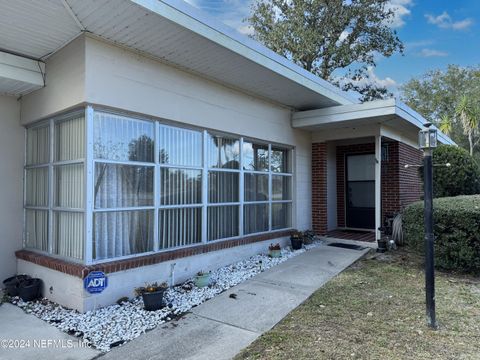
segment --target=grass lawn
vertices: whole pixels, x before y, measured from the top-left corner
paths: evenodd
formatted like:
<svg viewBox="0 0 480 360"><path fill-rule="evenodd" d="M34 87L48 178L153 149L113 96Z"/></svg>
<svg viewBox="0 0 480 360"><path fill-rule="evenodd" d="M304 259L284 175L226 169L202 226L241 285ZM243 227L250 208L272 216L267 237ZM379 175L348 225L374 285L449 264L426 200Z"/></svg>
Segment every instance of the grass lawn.
<svg viewBox="0 0 480 360"><path fill-rule="evenodd" d="M423 264L420 258L404 250L378 256L372 252L315 293L303 304L293 311L273 329L262 336L235 358L238 359L421 359L480 359L480 278L469 277L436 272L436 295L438 330L433 332L426 326Z"/></svg>

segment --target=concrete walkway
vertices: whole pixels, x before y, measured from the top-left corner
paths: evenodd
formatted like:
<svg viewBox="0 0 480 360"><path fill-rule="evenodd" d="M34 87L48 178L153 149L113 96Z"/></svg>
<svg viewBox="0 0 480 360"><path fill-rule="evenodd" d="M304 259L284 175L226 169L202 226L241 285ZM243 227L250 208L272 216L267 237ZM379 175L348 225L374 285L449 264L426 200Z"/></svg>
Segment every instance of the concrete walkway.
<svg viewBox="0 0 480 360"><path fill-rule="evenodd" d="M269 330L320 287L366 253L367 249L361 251L325 246L320 246L270 269L243 283L236 286L195 308L181 320L172 322L163 327L158 328L100 357L101 360L125 358L130 360L163 359L175 360L180 359L231 359L263 333Z"/></svg>
<svg viewBox="0 0 480 360"><path fill-rule="evenodd" d="M0 360L84 360L91 359L99 355L99 351L82 346L78 339L63 332L32 315L26 313L18 307L8 303L5 303L0 306Z"/></svg>

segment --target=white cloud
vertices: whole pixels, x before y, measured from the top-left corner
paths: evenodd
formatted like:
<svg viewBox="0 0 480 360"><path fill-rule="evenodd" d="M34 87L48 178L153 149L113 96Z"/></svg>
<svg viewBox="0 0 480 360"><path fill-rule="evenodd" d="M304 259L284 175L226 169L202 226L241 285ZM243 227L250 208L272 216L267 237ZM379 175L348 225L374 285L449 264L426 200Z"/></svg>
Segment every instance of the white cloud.
<svg viewBox="0 0 480 360"><path fill-rule="evenodd" d="M414 41L405 43L405 48L409 49L413 49L427 46L431 45L435 42L432 40L417 40L419 41Z"/></svg>
<svg viewBox="0 0 480 360"><path fill-rule="evenodd" d="M253 27L249 25L243 25L245 26L241 26L237 27L237 32L238 30L241 34L248 35L253 35L254 31Z"/></svg>
<svg viewBox="0 0 480 360"><path fill-rule="evenodd" d="M419 56L424 57L444 57L448 56L448 53L443 51L433 49L425 48L420 51Z"/></svg>
<svg viewBox="0 0 480 360"><path fill-rule="evenodd" d="M253 30L243 20L247 18L250 14L250 5L253 0L183 0L191 5L203 10L221 21L228 26L235 29L242 34L249 35L253 33Z"/></svg>
<svg viewBox="0 0 480 360"><path fill-rule="evenodd" d="M184 1L192 6L197 7L195 8L199 8L200 7L196 0L184 0Z"/></svg>
<svg viewBox="0 0 480 360"><path fill-rule="evenodd" d="M391 21L390 26L394 28L399 28L405 25L405 20L403 19L411 14L410 7L414 5L412 0L390 0L386 7L394 12L394 16Z"/></svg>
<svg viewBox="0 0 480 360"><path fill-rule="evenodd" d="M464 19L459 21L454 21L448 13L448 12L444 11L443 13L437 16L430 14L425 14L426 20L427 18L428 23L432 24L444 29L462 30L466 29L472 25L473 25L473 20L469 18Z"/></svg>

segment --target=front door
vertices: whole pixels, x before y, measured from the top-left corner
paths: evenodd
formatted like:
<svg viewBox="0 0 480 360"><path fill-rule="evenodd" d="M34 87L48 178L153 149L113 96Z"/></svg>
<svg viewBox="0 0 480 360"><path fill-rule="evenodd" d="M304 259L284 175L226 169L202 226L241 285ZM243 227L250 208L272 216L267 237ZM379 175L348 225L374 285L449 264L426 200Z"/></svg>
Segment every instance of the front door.
<svg viewBox="0 0 480 360"><path fill-rule="evenodd" d="M346 225L348 228L369 229L375 229L375 154L357 154L355 155L347 155L346 160Z"/></svg>

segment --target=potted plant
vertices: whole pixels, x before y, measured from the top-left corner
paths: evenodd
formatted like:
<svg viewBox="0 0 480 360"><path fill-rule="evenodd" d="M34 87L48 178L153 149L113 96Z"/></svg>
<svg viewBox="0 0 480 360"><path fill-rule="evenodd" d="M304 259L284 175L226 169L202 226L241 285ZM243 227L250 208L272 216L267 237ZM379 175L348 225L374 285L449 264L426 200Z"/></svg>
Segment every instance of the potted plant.
<svg viewBox="0 0 480 360"><path fill-rule="evenodd" d="M19 287L22 282L28 279L30 279L30 276L26 275L15 275L17 276L10 277L4 280L3 284L5 288L5 293L10 296L18 296L19 294Z"/></svg>
<svg viewBox="0 0 480 360"><path fill-rule="evenodd" d="M270 244L269 247L269 256L273 258L277 258L281 257L281 248L279 243L275 243L277 244Z"/></svg>
<svg viewBox="0 0 480 360"><path fill-rule="evenodd" d="M304 240L303 233L299 231L295 230L296 231L293 231L290 238L291 242L291 246L293 250L298 250L302 248Z"/></svg>
<svg viewBox="0 0 480 360"><path fill-rule="evenodd" d="M377 241L377 252L382 253L386 252L388 249L388 237L389 236L385 235L386 228L384 227L380 227L379 230L381 232L381 236Z"/></svg>
<svg viewBox="0 0 480 360"><path fill-rule="evenodd" d="M303 233L303 242L305 245L309 245L313 243L315 239L315 232L312 230L308 230Z"/></svg>
<svg viewBox="0 0 480 360"><path fill-rule="evenodd" d="M21 282L18 287L18 294L23 301L31 301L41 297L41 292L42 280L37 278L28 278Z"/></svg>
<svg viewBox="0 0 480 360"><path fill-rule="evenodd" d="M145 287L140 287L135 290L137 294L142 296L145 310L150 311L155 311L160 309L165 306L164 298L164 294L168 287L166 282L159 284L156 282L150 284L146 284Z"/></svg>
<svg viewBox="0 0 480 360"><path fill-rule="evenodd" d="M210 272L207 272L199 271L195 277L194 281L196 286L199 287L199 288L208 286L210 282Z"/></svg>

